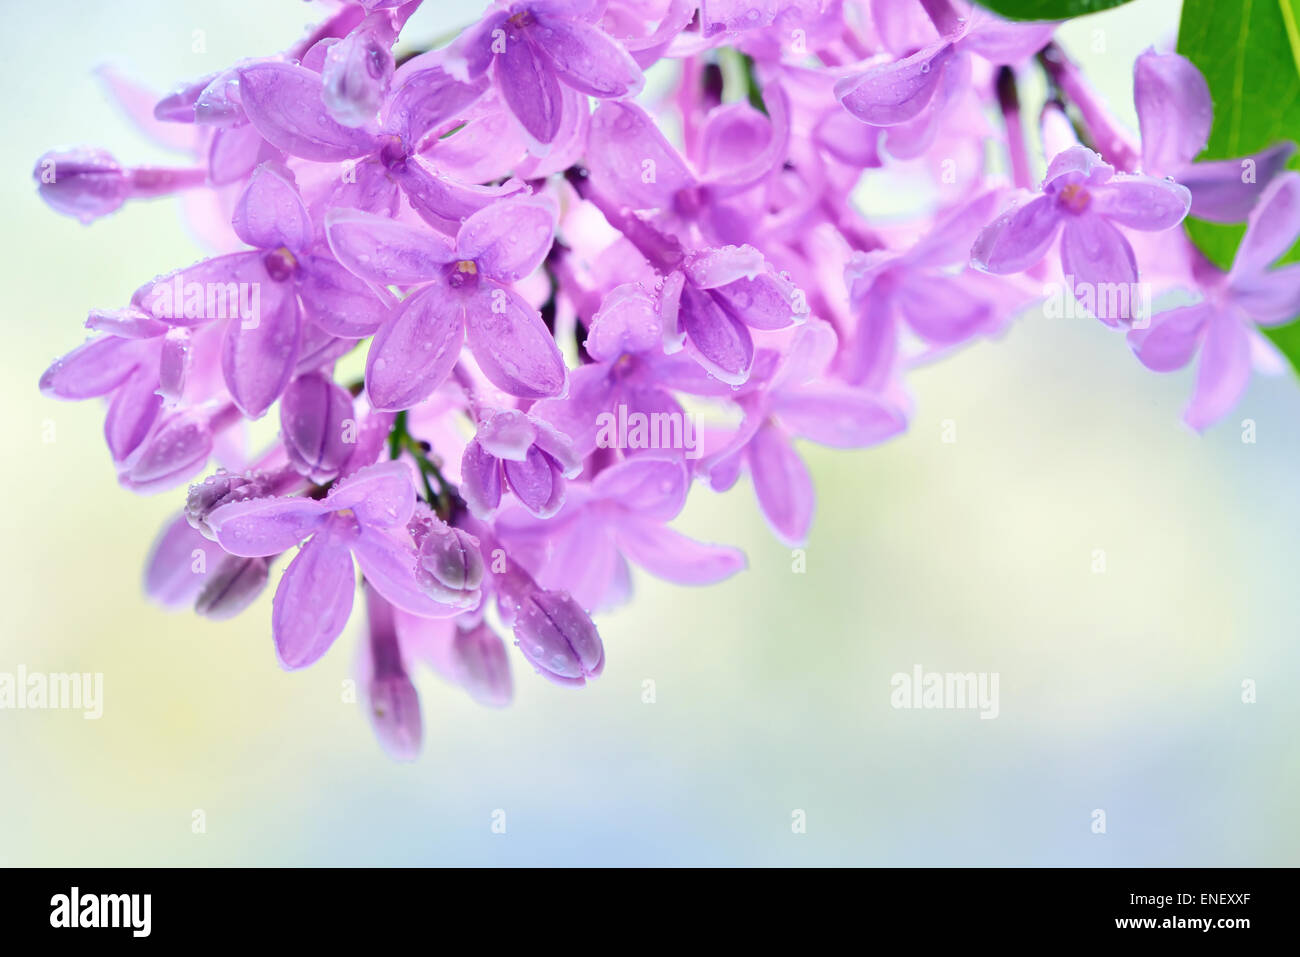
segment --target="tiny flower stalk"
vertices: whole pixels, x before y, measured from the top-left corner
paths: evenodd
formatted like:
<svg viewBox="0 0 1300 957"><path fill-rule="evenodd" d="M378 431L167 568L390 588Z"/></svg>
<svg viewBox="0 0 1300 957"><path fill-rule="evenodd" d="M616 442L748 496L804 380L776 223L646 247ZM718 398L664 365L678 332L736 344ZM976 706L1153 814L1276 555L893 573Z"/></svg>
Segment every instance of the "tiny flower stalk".
<svg viewBox="0 0 1300 957"><path fill-rule="evenodd" d="M1038 54L1038 59L1051 81L1067 101L1077 108L1089 137L1099 154L1116 169L1125 172L1135 172L1139 167L1139 152L1130 134L1122 128L1110 109L1092 88L1079 68L1058 44L1052 43Z"/></svg>

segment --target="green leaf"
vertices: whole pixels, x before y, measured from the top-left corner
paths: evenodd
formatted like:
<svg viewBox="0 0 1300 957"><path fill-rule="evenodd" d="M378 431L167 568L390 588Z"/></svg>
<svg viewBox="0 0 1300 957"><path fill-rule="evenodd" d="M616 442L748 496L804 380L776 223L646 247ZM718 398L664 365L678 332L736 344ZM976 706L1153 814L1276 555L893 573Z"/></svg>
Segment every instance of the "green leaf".
<svg viewBox="0 0 1300 957"><path fill-rule="evenodd" d="M1218 0L1184 0L1177 50L1193 62L1205 76L1214 102L1215 114L1210 141L1200 159L1227 159L1250 155L1285 139L1300 140L1300 0L1238 0L1234 4ZM1188 219L1187 230L1195 244L1220 268L1228 269L1244 232L1244 226L1224 226ZM1300 322L1265 331L1300 372ZM1300 261L1300 242L1281 261ZM1290 168L1300 169L1300 157L1292 157Z"/></svg>
<svg viewBox="0 0 1300 957"><path fill-rule="evenodd" d="M1130 0L980 0L981 5L1002 16L1014 20L1061 20L1110 9L1132 1Z"/></svg>

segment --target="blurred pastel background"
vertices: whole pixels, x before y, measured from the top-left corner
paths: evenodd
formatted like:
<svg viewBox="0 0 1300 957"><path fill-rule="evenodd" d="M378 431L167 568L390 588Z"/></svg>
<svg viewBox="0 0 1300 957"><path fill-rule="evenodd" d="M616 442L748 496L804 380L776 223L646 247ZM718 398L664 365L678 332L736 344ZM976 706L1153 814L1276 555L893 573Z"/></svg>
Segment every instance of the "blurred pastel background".
<svg viewBox="0 0 1300 957"><path fill-rule="evenodd" d="M238 619L222 624L156 610L140 594L140 568L156 530L184 493L138 499L117 487L101 437L102 407L43 400L35 383L50 360L80 342L88 308L121 304L143 279L202 255L170 201L133 205L88 229L43 208L30 177L35 157L57 144L103 144L128 163L163 161L109 105L91 70L107 60L157 88L286 46L316 14L297 0L135 0L128 4L4 2L13 33L0 72L7 93L0 156L7 336L0 363L6 454L0 477L0 668L104 673L104 716L97 722L67 711L0 711L0 865L650 864L873 865L1279 865L1300 863L1300 647L1299 643L1300 385L1288 377L1258 378L1230 420L1199 438L1179 422L1191 373L1158 376L1141 369L1120 338L1096 322L1027 316L1006 334L911 376L916 412L909 434L881 448L851 453L805 448L821 498L803 575L761 524L747 484L720 498L698 487L679 528L746 548L751 570L720 587L691 591L639 576L634 604L599 621L609 655L606 674L581 692L556 688L532 674L512 648L517 703L487 711L429 673L419 676L427 740L419 762L399 766L382 754L358 705L342 700L361 619L316 667L292 675L277 668L269 636L270 592ZM1177 0L1138 0L1129 7L1068 25L1061 39L1129 120L1133 56L1175 33ZM919 664L929 671L998 672L1001 716L890 708L890 676ZM482 4L435 2L411 26L417 41L474 20ZM1242 704L1242 680L1257 682L1258 703ZM1107 833L1092 834L1093 809L1106 811ZM1258 441L1243 443L1241 420L1254 420ZM792 814L806 812L806 833L793 833ZM1105 550L1106 572L1093 573L1095 549ZM205 813L206 833L192 833L194 811ZM949 419L957 442L940 441Z"/></svg>

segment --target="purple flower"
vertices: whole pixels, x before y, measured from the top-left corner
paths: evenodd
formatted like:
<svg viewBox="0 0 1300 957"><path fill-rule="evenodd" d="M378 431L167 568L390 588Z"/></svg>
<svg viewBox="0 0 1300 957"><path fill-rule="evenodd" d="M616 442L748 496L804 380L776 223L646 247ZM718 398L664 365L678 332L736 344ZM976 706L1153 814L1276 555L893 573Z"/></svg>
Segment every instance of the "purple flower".
<svg viewBox="0 0 1300 957"><path fill-rule="evenodd" d="M683 509L690 480L686 467L679 458L659 458L649 454L636 456L602 471L589 485L570 485L565 506L551 519L543 523L522 509L505 511L495 524L503 542L534 574L542 587L567 591L584 607L597 610L613 607L627 599L630 589L629 558L655 576L681 584L701 585L722 581L745 567L745 556L734 548L698 542L665 525Z"/></svg>
<svg viewBox="0 0 1300 957"><path fill-rule="evenodd" d="M354 339L370 334L386 313L386 301L327 256L314 252L314 226L288 169L265 163L255 172L237 202L232 225L239 238L255 249L208 259L160 277L136 290L131 306L170 325L185 328L217 321L225 322L221 364L227 389L242 412L252 419L263 415L289 384L303 348L305 319L330 335Z"/></svg>
<svg viewBox="0 0 1300 957"><path fill-rule="evenodd" d="M1300 174L1287 171L1274 179L1249 215L1249 224L1230 271L1225 274L1203 262L1202 302L1156 314L1148 328L1131 330L1127 338L1144 366L1163 373L1186 366L1199 348L1200 358L1194 393L1183 419L1192 427L1201 431L1227 414L1244 392L1250 377L1255 326L1273 326L1292 321L1300 311L1300 262L1273 269L1269 267L1300 239Z"/></svg>
<svg viewBox="0 0 1300 957"><path fill-rule="evenodd" d="M581 471L581 460L575 456L569 439L547 423L519 411L507 410L488 414L480 422L476 435L467 445L461 461L462 484L461 491L472 513L481 520L490 517L500 506L503 490L509 489L523 506L540 519L554 514L564 502L565 478L572 478Z"/></svg>
<svg viewBox="0 0 1300 957"><path fill-rule="evenodd" d="M363 468L335 486L323 500L298 497L258 499L231 503L215 509L206 519L222 547L234 556L257 557L278 554L301 542L302 548L286 570L277 589L273 605L272 624L277 653L284 667L292 669L308 666L324 654L343 629L351 612L355 588L354 555L367 581L388 601L410 612L435 618L457 612L429 597L416 581L416 550L405 528L415 509L415 494L412 472L405 463L393 462Z"/></svg>
<svg viewBox="0 0 1300 957"><path fill-rule="evenodd" d="M339 185L328 195L328 204L395 213L402 194L421 217L443 232L454 232L459 221L500 197L519 191L523 184L515 182L491 189L462 184L425 165L419 156L424 139L460 117L487 89L487 82L460 83L436 65L398 71L378 125L349 126L337 121L323 98L321 76L306 67L265 60L238 70L240 100L253 126L270 143L289 155L319 163L349 163Z"/></svg>
<svg viewBox="0 0 1300 957"><path fill-rule="evenodd" d="M1266 186L1283 169L1296 147L1292 142L1281 143L1250 157L1196 163L1195 158L1208 143L1213 117L1213 103L1204 76L1188 59L1176 54L1157 54L1150 50L1137 58L1134 68L1134 96L1141 132L1141 160L1144 173L1171 178L1191 190L1191 216L1219 223L1236 223L1245 220Z"/></svg>
<svg viewBox="0 0 1300 957"><path fill-rule="evenodd" d="M1148 176L1118 174L1094 152L1076 145L1055 156L1048 169L1040 196L999 216L979 234L970 252L975 266L995 274L1018 273L1037 265L1060 234L1061 268L1072 288L1137 283L1139 273L1134 251L1118 226L1145 231L1164 231L1181 223L1192 201L1186 186ZM1097 315L1104 323L1114 326L1132 321L1131 303L1126 296L1118 315Z"/></svg>
<svg viewBox="0 0 1300 957"><path fill-rule="evenodd" d="M801 545L806 539L812 520L815 498L811 477L793 445L796 435L834 448L857 448L877 444L905 430L906 418L898 404L861 389L834 382L824 374L836 352L836 336L827 322L813 321L800 328L785 355L768 352L760 357L763 368L743 389L738 401L745 414L740 427L728 442L705 459L702 467L715 491L725 491L735 483L743 466L748 466L760 507L775 535L787 545Z"/></svg>
<svg viewBox="0 0 1300 957"><path fill-rule="evenodd" d="M950 347L981 333L994 333L1014 306L1006 282L966 267L972 242L997 208L1000 192L990 191L937 216L933 229L906 249L898 252L883 250L855 254L846 270L851 306L859 319L847 366L848 381L880 391L892 383L902 325L931 347Z"/></svg>
<svg viewBox="0 0 1300 957"><path fill-rule="evenodd" d="M926 7L939 12L934 21L941 37L904 57L876 64L838 81L833 94L853 117L871 126L887 128L885 142L891 153L900 158L914 158L930 148L949 109L971 84L971 53L995 65L1019 63L1045 46L1057 26L1055 22L1009 23L977 8L966 7L960 12L946 0L937 0ZM908 4L873 4L873 13L884 19L876 27L886 36L910 30L910 25L893 23L910 15Z"/></svg>
<svg viewBox="0 0 1300 957"><path fill-rule="evenodd" d="M622 283L609 291L593 314L584 347L593 361L571 372L568 397L538 401L529 413L548 422L571 439L576 456L583 459L601 446L601 423L611 417L634 421L635 417L668 416L664 421L685 421L686 412L674 396L674 389L695 395L721 397L730 394L730 386L709 375L683 351L669 356L663 353L664 320L662 296L642 283ZM683 446L681 454L697 451ZM623 449L635 455L638 448Z"/></svg>
<svg viewBox="0 0 1300 957"><path fill-rule="evenodd" d="M780 168L789 146L788 107L783 89L774 83L764 102L770 103L771 118L745 103L726 104L711 111L701 131L700 146L705 172L697 175L665 137L651 117L642 108L631 102L604 102L594 113L588 138L589 168L596 186L631 209L660 211L663 229L677 232L698 223L707 244L743 243L754 234L755 217L735 198L772 177Z"/></svg>
<svg viewBox="0 0 1300 957"><path fill-rule="evenodd" d="M567 381L563 358L540 316L509 284L527 276L539 266L552 243L555 208L543 198L514 198L497 202L464 220L453 243L425 230L356 210L332 210L326 220L329 243L339 261L356 275L378 285L426 285L403 300L379 326L366 359L366 393L373 408L395 410L408 408L430 395L455 367L465 338L481 369L494 384L512 395L529 398L562 395Z"/></svg>
<svg viewBox="0 0 1300 957"><path fill-rule="evenodd" d="M496 3L480 23L464 34L454 47L460 61L468 78L480 78L491 68L495 87L515 118L538 144L550 144L557 139L565 113L586 108L583 97L620 98L637 94L645 83L640 68L630 54L590 21L601 6L588 0L534 0L520 3Z"/></svg>

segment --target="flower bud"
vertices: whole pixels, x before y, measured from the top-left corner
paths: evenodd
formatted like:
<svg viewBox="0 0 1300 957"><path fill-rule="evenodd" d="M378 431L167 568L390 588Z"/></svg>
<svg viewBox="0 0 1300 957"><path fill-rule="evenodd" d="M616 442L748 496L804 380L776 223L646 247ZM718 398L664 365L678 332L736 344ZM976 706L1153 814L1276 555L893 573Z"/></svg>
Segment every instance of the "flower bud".
<svg viewBox="0 0 1300 957"><path fill-rule="evenodd" d="M391 32L363 26L327 49L322 71L323 87L322 98L327 108L337 121L349 127L360 127L374 118L387 95L395 64L390 49L393 37Z"/></svg>
<svg viewBox="0 0 1300 957"><path fill-rule="evenodd" d="M55 210L87 224L118 209L132 193L131 173L121 167L111 154L101 149L75 148L47 152L38 160L34 173L42 199Z"/></svg>
<svg viewBox="0 0 1300 957"><path fill-rule="evenodd" d="M390 756L397 760L408 761L418 757L422 742L422 720L418 693L406 672L396 631L393 607L367 583L364 588L367 604L369 631L369 664L370 678L366 685L368 694L372 727L381 744Z"/></svg>
<svg viewBox="0 0 1300 957"><path fill-rule="evenodd" d="M217 567L205 582L197 597L194 609L197 613L214 620L224 620L235 616L250 604L263 591L268 579L269 560L265 558L245 558L228 555L221 560Z"/></svg>
<svg viewBox="0 0 1300 957"><path fill-rule="evenodd" d="M478 703L493 707L503 707L509 704L514 694L506 649L503 640L485 624L481 622L472 628L464 629L457 628L452 645L452 661L457 680Z"/></svg>
<svg viewBox="0 0 1300 957"><path fill-rule="evenodd" d="M163 420L119 469L119 481L126 487L139 492L148 493L164 489L188 478L203 467L211 453L213 445L213 432L209 416L188 408Z"/></svg>
<svg viewBox="0 0 1300 957"><path fill-rule="evenodd" d="M235 502L275 495L281 486L277 476L261 472L233 473L222 469L189 487L185 509L185 515L191 526L209 539L215 541L217 536L207 523L207 518L218 507Z"/></svg>
<svg viewBox="0 0 1300 957"><path fill-rule="evenodd" d="M340 468L350 455L356 440L356 427L352 397L347 391L319 372L313 372L296 378L286 390L280 401L281 436L291 463L302 473L318 483L324 483L336 477Z"/></svg>
<svg viewBox="0 0 1300 957"><path fill-rule="evenodd" d="M603 645L593 622L577 602L565 592L539 590L530 593L519 605L514 622L514 630L517 645L528 660L547 678L558 684L581 686L602 672L604 664Z"/></svg>
<svg viewBox="0 0 1300 957"><path fill-rule="evenodd" d="M479 600L479 591L485 571L478 540L475 537L460 529L436 521L429 524L427 533L420 542L416 578L423 590L438 602L457 606L476 606Z"/></svg>

